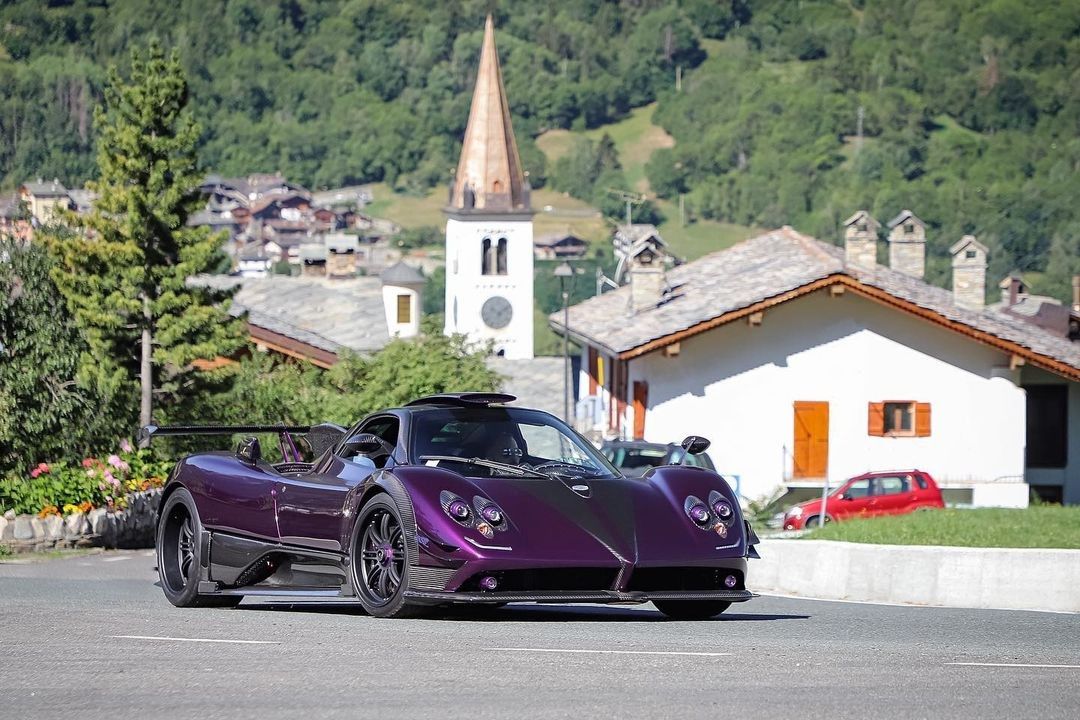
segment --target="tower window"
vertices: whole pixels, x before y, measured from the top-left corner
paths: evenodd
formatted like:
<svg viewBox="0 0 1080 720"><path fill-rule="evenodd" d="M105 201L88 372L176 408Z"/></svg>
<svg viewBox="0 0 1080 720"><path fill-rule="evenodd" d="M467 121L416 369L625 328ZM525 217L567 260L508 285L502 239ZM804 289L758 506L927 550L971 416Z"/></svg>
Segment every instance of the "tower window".
<svg viewBox="0 0 1080 720"><path fill-rule="evenodd" d="M399 324L408 324L411 320L411 296L408 294L397 294L396 315L396 322Z"/></svg>
<svg viewBox="0 0 1080 720"><path fill-rule="evenodd" d="M505 275L508 273L507 266L507 238L503 237L498 239L496 255L496 274L501 275Z"/></svg>
<svg viewBox="0 0 1080 720"><path fill-rule="evenodd" d="M913 223L908 223L904 225L904 230L905 234L914 234L915 231L915 227Z"/></svg>
<svg viewBox="0 0 1080 720"><path fill-rule="evenodd" d="M494 263L492 262L493 258L493 245L490 237L484 237L482 241L481 266L481 275L488 275L493 274Z"/></svg>

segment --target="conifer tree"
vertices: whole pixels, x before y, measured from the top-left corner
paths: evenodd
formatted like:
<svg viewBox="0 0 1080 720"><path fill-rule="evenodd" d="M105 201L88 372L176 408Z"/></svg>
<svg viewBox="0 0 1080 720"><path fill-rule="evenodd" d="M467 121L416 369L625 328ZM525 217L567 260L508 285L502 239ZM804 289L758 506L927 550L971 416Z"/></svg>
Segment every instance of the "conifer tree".
<svg viewBox="0 0 1080 720"><path fill-rule="evenodd" d="M232 354L244 343L242 322L227 315L229 292L188 285L188 277L213 270L221 260L222 235L211 235L208 229L186 227L187 217L198 207L200 178L195 151L199 130L187 111L188 86L176 52L168 56L155 41L144 53L133 51L129 79L125 81L116 69L111 69L102 107L94 113L98 136L98 180L90 186L99 194L91 213L70 219L79 231L72 237L54 236L49 242L59 262L53 276L90 345L80 364L80 377L111 403L103 410L134 420L135 397L139 398L139 425L150 424L155 407L167 408L195 395L214 375L193 368L193 361Z"/></svg>

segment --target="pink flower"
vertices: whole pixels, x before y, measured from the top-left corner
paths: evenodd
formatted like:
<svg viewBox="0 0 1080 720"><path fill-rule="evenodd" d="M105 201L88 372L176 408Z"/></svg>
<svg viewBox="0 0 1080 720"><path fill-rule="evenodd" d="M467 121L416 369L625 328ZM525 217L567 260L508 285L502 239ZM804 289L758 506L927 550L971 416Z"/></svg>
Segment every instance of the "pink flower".
<svg viewBox="0 0 1080 720"><path fill-rule="evenodd" d="M85 468L89 468L93 467L94 463L95 462L93 458L85 458L82 462L82 466Z"/></svg>
<svg viewBox="0 0 1080 720"><path fill-rule="evenodd" d="M104 473L104 479L110 484L115 487L120 485L119 481L112 475L110 471L106 470Z"/></svg>
<svg viewBox="0 0 1080 720"><path fill-rule="evenodd" d="M123 453L128 453L132 452L133 448L130 442L125 438L120 441L120 448Z"/></svg>
<svg viewBox="0 0 1080 720"><path fill-rule="evenodd" d="M112 453L107 459L108 464L115 468L119 469L121 465L121 460L118 455Z"/></svg>
<svg viewBox="0 0 1080 720"><path fill-rule="evenodd" d="M31 478L35 478L39 477L42 473L43 472L39 469L41 468L36 468L32 470L31 470L30 474Z"/></svg>

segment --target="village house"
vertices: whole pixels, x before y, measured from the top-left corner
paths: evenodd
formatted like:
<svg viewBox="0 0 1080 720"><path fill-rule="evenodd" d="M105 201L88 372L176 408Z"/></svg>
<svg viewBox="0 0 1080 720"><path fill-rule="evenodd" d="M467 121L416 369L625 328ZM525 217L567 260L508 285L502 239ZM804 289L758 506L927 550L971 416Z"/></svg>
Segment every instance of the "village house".
<svg viewBox="0 0 1080 720"><path fill-rule="evenodd" d="M32 219L33 226L38 227L49 224L56 220L60 211L75 210L75 205L70 196L68 189L57 179L53 179L50 183L39 178L35 181L23 183L19 188L18 192L20 199L28 206Z"/></svg>
<svg viewBox="0 0 1080 720"><path fill-rule="evenodd" d="M538 235L534 239L534 255L537 260L576 259L584 256L588 249L588 242L569 231Z"/></svg>
<svg viewBox="0 0 1080 720"><path fill-rule="evenodd" d="M627 254L625 286L569 308L569 335L582 345L581 397L575 419L582 430L601 436L677 442L690 433L711 438L711 453L720 471L737 478L741 495L754 499L784 486L834 484L863 471L915 467L929 471L960 500L979 505L1025 506L1030 488L1045 499L1080 504L1080 344L1022 317L1022 306L984 307L987 248L968 235L953 245L953 291L929 285L922 278L925 261L925 225L911 213L902 214L890 224L890 268L876 263L879 224L864 211L845 222L843 249L784 227L666 271L651 253ZM557 332L565 332L561 311L548 319Z"/></svg>
<svg viewBox="0 0 1080 720"><path fill-rule="evenodd" d="M33 230L29 209L16 192L8 195L0 195L0 237L8 237L19 241L26 242L32 238Z"/></svg>

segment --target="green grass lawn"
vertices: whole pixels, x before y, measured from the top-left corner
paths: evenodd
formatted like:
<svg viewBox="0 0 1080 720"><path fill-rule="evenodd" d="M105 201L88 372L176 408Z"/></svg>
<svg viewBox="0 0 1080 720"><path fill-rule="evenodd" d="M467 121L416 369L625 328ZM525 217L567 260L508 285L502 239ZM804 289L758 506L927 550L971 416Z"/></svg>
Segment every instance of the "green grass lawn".
<svg viewBox="0 0 1080 720"><path fill-rule="evenodd" d="M805 538L879 544L1015 548L1057 548L1080 549L1080 507L1034 506L1026 509L953 509L922 511L906 515L851 520L828 525L808 533Z"/></svg>

